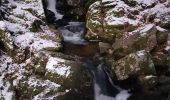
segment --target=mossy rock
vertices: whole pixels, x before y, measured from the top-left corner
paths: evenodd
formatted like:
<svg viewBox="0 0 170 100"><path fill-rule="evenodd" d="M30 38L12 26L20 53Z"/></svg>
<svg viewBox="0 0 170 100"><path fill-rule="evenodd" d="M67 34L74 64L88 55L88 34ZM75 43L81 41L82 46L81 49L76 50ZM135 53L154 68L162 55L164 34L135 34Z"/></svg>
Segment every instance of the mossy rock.
<svg viewBox="0 0 170 100"><path fill-rule="evenodd" d="M70 60L65 60L60 58L54 57L53 58L56 63L52 65L48 66L50 63L50 61L52 61L53 63L53 60L51 60L47 63L46 72L44 78L44 79L49 80L53 82L61 85L62 86L58 88L58 92L61 92L68 91L67 93L61 96L55 98L58 98L56 99L66 100L70 98L74 99L73 100L77 99L76 100L80 99L83 100L89 99L89 93L91 90L91 82L92 82L88 72L80 61ZM52 67L56 68L53 70L50 68Z"/></svg>
<svg viewBox="0 0 170 100"><path fill-rule="evenodd" d="M138 29L132 32L132 34L130 34L131 32L130 33L126 33L122 34L118 37L116 39L112 46L113 49L112 49L114 53L113 54L115 57L119 59L120 58L125 56L130 53L145 49L145 50L149 52L150 51L154 49L157 45L156 33L157 31L155 26L153 24L152 27L150 27L147 31L143 32L142 33L143 28ZM147 28L146 26L145 28Z"/></svg>
<svg viewBox="0 0 170 100"><path fill-rule="evenodd" d="M41 26L43 24L42 21L38 20L34 20L34 21L31 25L30 31L35 32L37 32L41 30L40 24Z"/></svg>
<svg viewBox="0 0 170 100"><path fill-rule="evenodd" d="M16 95L16 99L21 99L28 100L32 99L31 100L36 98L41 99L47 99L57 96L56 93L57 95L57 89L60 85L54 83L48 80L44 80L40 77L34 76L29 76L31 77L26 77L20 80L20 82L15 88ZM50 93L51 92L53 93Z"/></svg>
<svg viewBox="0 0 170 100"><path fill-rule="evenodd" d="M156 73L154 65L152 60L150 56L151 55L147 53L147 52L143 50L144 51L140 51L133 53L132 53L119 60L115 62L114 63L112 66L112 70L116 75L118 79L119 80L123 80L129 78L131 76L146 75L154 74Z"/></svg>
<svg viewBox="0 0 170 100"><path fill-rule="evenodd" d="M12 39L11 34L4 30L0 29L0 49L10 54L12 53L13 47L13 43Z"/></svg>

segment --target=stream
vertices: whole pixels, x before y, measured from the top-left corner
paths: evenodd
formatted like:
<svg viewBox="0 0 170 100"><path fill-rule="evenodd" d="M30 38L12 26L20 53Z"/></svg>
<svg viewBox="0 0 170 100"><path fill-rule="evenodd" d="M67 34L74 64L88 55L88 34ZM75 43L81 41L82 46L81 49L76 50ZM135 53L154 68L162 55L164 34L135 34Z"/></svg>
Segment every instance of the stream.
<svg viewBox="0 0 170 100"><path fill-rule="evenodd" d="M94 97L93 95L93 100L127 100L127 99L130 95L127 91L120 88L121 87L116 86L112 80L108 71L107 67L102 59L104 59L99 55L98 51L99 52L98 42L89 42L84 39L85 31L86 30L85 26L86 23L78 19L82 19L83 18L74 19L77 15L69 9L68 12L65 8L67 7L67 10L69 7L66 0L46 0L48 1L46 6L47 8L47 13L51 14L51 19L46 22L49 22L51 24L57 25L56 26L59 32L62 36L63 37L64 53L70 55L74 55L83 57L84 59L83 61L90 74L93 81L93 91ZM70 16L70 18L67 17Z"/></svg>

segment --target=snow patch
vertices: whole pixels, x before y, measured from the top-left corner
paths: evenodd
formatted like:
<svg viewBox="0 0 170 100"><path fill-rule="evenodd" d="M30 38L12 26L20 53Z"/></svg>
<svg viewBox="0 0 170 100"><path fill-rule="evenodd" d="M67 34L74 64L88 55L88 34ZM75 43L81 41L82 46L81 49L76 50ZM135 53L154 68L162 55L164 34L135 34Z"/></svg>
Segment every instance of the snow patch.
<svg viewBox="0 0 170 100"><path fill-rule="evenodd" d="M65 64L65 60L60 58L50 57L47 63L46 68L47 70L53 73L56 73L62 76L69 77L67 76L71 73L70 72L71 67L70 66L66 66Z"/></svg>

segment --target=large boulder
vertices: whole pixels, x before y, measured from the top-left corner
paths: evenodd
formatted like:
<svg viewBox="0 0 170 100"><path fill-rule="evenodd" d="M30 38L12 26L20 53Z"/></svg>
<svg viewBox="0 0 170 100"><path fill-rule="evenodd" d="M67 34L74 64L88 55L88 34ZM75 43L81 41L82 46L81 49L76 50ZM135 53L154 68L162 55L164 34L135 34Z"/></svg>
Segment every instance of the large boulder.
<svg viewBox="0 0 170 100"><path fill-rule="evenodd" d="M114 56L118 59L130 53L145 49L147 51L151 51L157 44L156 32L157 32L156 26L153 24L149 24L147 25L143 26L145 27L140 27L140 28L132 32L127 33L123 34L120 38L116 38L116 40L114 44L113 42L112 49L113 47L113 52Z"/></svg>
<svg viewBox="0 0 170 100"><path fill-rule="evenodd" d="M129 78L131 76L147 75L153 74L157 73L155 72L155 68L152 60L150 56L150 54L149 54L144 50L140 51L138 51L134 53L132 53L119 60L115 62L113 62L112 69L112 70L116 75L118 80L123 80Z"/></svg>
<svg viewBox="0 0 170 100"><path fill-rule="evenodd" d="M17 93L17 98L26 99L51 99L51 98L55 100L66 100L71 98L73 99L80 100L78 99L85 100L90 99L91 95L89 94L92 90L91 91L92 87L91 88L92 82L90 76L90 75L82 62L76 58L59 53L46 52L42 52L38 55L34 55L36 56L32 59L33 63L27 66L27 70L29 70L30 71L24 74L24 75L20 80L19 78L19 83L14 85L15 89ZM30 72L33 68L33 70L30 74Z"/></svg>
<svg viewBox="0 0 170 100"><path fill-rule="evenodd" d="M137 25L138 21L131 18L129 18L125 16L127 13L127 9L130 10L127 6L126 7L123 1L106 1L102 0L104 1L97 1L90 6L88 11L87 14L87 23L86 25L88 30L87 31L86 38L90 40L101 40L107 42L114 42L116 36L123 33L122 32L126 30L126 31L130 31L134 30L135 26ZM123 4L120 7L119 3ZM124 8L124 9L122 8L123 6Z"/></svg>
<svg viewBox="0 0 170 100"><path fill-rule="evenodd" d="M64 100L71 98L84 100L89 98L90 87L91 85L90 77L88 73L87 69L85 69L85 65L84 67L80 61L78 61L66 60L58 58L51 57L47 63L46 70L47 70L44 77L47 79L52 81L61 85L60 89L59 87L60 92L68 91L67 92L65 95L61 96L59 96L59 99Z"/></svg>

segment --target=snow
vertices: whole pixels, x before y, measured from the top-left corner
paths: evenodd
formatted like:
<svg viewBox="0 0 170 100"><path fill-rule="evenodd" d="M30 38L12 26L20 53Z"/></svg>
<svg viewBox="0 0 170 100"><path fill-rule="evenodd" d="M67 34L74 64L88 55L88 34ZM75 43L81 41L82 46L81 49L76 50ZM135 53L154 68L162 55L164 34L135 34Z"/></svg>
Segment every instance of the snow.
<svg viewBox="0 0 170 100"><path fill-rule="evenodd" d="M169 51L170 50L170 46L168 46L164 49L167 51Z"/></svg>
<svg viewBox="0 0 170 100"><path fill-rule="evenodd" d="M157 30L161 32L165 32L166 30L166 29L159 27L161 26L156 26Z"/></svg>
<svg viewBox="0 0 170 100"><path fill-rule="evenodd" d="M0 86L1 90L0 88L0 94L1 96L0 97L2 97L5 99L3 100L12 100L13 92L9 91L10 85L10 83L9 82L5 82L4 79L5 75L4 77L4 74L0 76ZM1 98L1 99L2 99L3 98Z"/></svg>
<svg viewBox="0 0 170 100"><path fill-rule="evenodd" d="M136 53L139 57L144 56L145 52L145 50L140 50L142 51L139 51Z"/></svg>
<svg viewBox="0 0 170 100"><path fill-rule="evenodd" d="M139 3L137 4L142 4L144 6L150 6L155 3L159 1L157 0L136 0L135 1Z"/></svg>
<svg viewBox="0 0 170 100"><path fill-rule="evenodd" d="M140 33L144 33L148 31L155 26L153 25L155 24L148 24L143 27L142 28L140 32Z"/></svg>
<svg viewBox="0 0 170 100"><path fill-rule="evenodd" d="M138 21L137 20L133 20L125 17L121 17L117 18L119 17L115 17L111 15L109 17L108 15L105 19L105 21L106 21L108 25L125 25L123 24L128 23L134 25L134 26L137 25Z"/></svg>
<svg viewBox="0 0 170 100"><path fill-rule="evenodd" d="M0 28L1 30L5 30L6 29L6 25L5 25L4 21L0 21Z"/></svg>
<svg viewBox="0 0 170 100"><path fill-rule="evenodd" d="M29 47L33 49L33 51L38 51L44 48L52 47L56 48L60 46L60 43L52 41L53 40L49 40L43 39L37 36L35 36L35 34L31 32L28 32L22 35L19 35L15 37L14 38L15 44L18 45L24 49L27 47Z"/></svg>
<svg viewBox="0 0 170 100"><path fill-rule="evenodd" d="M56 20L61 19L63 18L63 14L62 16L61 14L57 12L56 7L56 0L47 0L48 2L48 10L52 11L55 15Z"/></svg>
<svg viewBox="0 0 170 100"><path fill-rule="evenodd" d="M48 60L46 67L47 70L53 73L55 73L62 76L68 77L68 76L70 73L70 68L72 67L65 65L65 60L60 58L58 58L50 57Z"/></svg>
<svg viewBox="0 0 170 100"><path fill-rule="evenodd" d="M157 76L149 75L144 77L146 78L144 79L150 79L155 77Z"/></svg>

